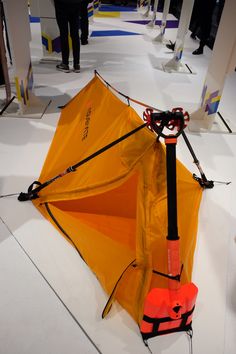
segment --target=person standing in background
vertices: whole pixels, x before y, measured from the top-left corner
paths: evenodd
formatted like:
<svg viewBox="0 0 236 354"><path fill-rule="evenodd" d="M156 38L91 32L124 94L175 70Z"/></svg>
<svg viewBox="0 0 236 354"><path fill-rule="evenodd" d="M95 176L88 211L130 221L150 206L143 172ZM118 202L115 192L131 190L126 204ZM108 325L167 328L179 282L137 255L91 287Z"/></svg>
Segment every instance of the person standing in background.
<svg viewBox="0 0 236 354"><path fill-rule="evenodd" d="M73 60L73 71L77 73L80 72L80 44L79 33L80 11L80 4L81 0L54 0L56 19L59 29L60 34L61 46L62 62L56 66L57 69L66 73L70 72L69 63L69 56L70 52L69 45L69 32L72 40Z"/></svg>
<svg viewBox="0 0 236 354"><path fill-rule="evenodd" d="M81 38L81 44L83 45L87 45L88 43L89 26L88 13L88 6L89 0L82 0L80 3L80 20Z"/></svg>
<svg viewBox="0 0 236 354"><path fill-rule="evenodd" d="M191 35L191 36L194 40L199 30L200 43L199 48L195 49L192 54L195 55L203 54L203 49L206 44L211 32L212 20L213 12L216 4L216 0L198 0L195 4L193 13L195 20L195 22L193 26L193 31Z"/></svg>

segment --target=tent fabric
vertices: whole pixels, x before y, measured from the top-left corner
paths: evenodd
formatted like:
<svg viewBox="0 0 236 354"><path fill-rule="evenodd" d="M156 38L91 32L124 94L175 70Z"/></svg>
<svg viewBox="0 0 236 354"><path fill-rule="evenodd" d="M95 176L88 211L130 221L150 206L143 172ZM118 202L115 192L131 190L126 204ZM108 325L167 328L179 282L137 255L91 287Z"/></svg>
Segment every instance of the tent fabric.
<svg viewBox="0 0 236 354"><path fill-rule="evenodd" d="M112 301L116 300L126 309L139 325L143 315L143 305L146 294L154 287L167 287L168 279L153 273L154 270L167 274L167 249L166 245L167 227L166 171L165 148L156 138L155 134L146 127L115 146L81 166L75 171L58 179L39 192L39 198L32 201L39 210L79 251L84 260L95 274L108 295L112 295ZM96 75L66 106L63 110L50 148L39 179L42 183L55 176L143 123L133 108L122 102ZM177 160L177 183L178 221L181 249L181 260L184 266L181 278L181 285L190 282L191 278L198 223L198 213L203 189L192 177L191 173Z"/></svg>

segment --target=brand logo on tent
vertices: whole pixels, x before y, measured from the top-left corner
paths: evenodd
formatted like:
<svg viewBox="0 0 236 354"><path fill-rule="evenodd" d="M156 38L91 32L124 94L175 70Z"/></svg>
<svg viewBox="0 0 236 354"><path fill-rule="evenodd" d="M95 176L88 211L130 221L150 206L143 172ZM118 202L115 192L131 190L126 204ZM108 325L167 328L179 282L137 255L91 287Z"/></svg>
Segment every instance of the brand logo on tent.
<svg viewBox="0 0 236 354"><path fill-rule="evenodd" d="M82 141L83 141L88 137L89 129L90 122L92 109L90 108L92 107L89 107L86 114L85 119L85 124L83 132Z"/></svg>

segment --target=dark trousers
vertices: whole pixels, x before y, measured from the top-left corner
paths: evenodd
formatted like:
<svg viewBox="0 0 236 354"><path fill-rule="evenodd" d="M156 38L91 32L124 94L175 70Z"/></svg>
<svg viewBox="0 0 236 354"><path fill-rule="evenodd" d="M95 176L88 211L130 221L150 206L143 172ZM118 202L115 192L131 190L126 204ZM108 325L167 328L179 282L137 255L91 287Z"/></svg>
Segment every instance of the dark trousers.
<svg viewBox="0 0 236 354"><path fill-rule="evenodd" d="M203 48L206 44L207 40L209 37L211 32L212 20L213 12L215 7L216 1L217 0L196 0L194 4L193 12L191 21L192 23L192 28L191 26L192 32L196 35L199 31L200 43L200 47L202 47Z"/></svg>
<svg viewBox="0 0 236 354"><path fill-rule="evenodd" d="M5 84L5 80L2 66L1 59L0 62L0 85L1 85Z"/></svg>
<svg viewBox="0 0 236 354"><path fill-rule="evenodd" d="M88 12L88 8L87 10L88 5L88 1L81 1L80 6L80 19L81 37L82 42L83 40L88 40L89 29Z"/></svg>
<svg viewBox="0 0 236 354"><path fill-rule="evenodd" d="M69 64L69 31L72 40L72 44L73 54L74 65L80 64L80 49L79 28L79 24L80 8L78 4L55 3L55 8L56 18L60 33L61 46L62 56L62 62L67 65Z"/></svg>

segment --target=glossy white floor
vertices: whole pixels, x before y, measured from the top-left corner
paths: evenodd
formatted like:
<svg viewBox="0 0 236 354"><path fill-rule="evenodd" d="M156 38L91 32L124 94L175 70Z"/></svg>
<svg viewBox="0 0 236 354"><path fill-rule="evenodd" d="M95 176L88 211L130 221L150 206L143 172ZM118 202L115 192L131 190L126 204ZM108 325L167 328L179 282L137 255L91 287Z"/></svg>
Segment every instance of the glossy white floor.
<svg viewBox="0 0 236 354"><path fill-rule="evenodd" d="M139 354L148 353L141 339L137 326L125 311L116 304L106 320L101 320L101 314L107 298L96 279L71 246L38 212L30 202L19 203L16 197L0 198L0 354L64 354L68 353ZM157 35L158 29L148 30L145 26L124 22L123 19L141 19L139 14L126 12L119 18L95 18L89 31L108 30L123 30L141 33L135 36L110 36L90 38L89 45L81 47L81 74L56 72L54 64L39 64L42 55L39 24L32 24L32 59L37 95L50 96L52 103L41 120L25 119L4 117L0 119L0 195L24 191L39 175L60 114L58 104L63 105L93 77L93 70L97 69L104 78L118 89L131 97L164 109L181 106L192 113L198 105L211 52L207 47L203 56L195 57L190 53L198 46L196 42L187 37L183 61L189 63L195 71L196 75L178 74L169 74L157 69L158 63L170 59L171 55L165 46L153 42L152 38ZM228 186L215 184L214 189L205 191L200 209L198 238L193 279L200 289L193 324L194 329L193 346L194 354L234 354L236 350L236 256L236 223L235 192L236 170L235 166L236 150L236 136L227 134L187 134L209 179L234 182ZM186 334L173 334L148 340L153 354L189 353L189 343ZM221 113L234 121L236 78L234 74L228 77L220 109ZM197 172L187 148L181 138L178 145L178 158L193 172ZM174 40L176 29L167 29L166 38ZM142 107L135 107L141 115Z"/></svg>

